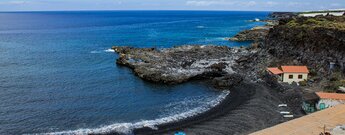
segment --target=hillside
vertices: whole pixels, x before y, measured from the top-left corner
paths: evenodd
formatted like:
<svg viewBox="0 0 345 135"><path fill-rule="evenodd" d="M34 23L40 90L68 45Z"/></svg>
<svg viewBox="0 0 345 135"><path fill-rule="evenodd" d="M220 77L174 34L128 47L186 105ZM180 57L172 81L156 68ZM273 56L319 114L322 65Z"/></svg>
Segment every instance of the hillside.
<svg viewBox="0 0 345 135"><path fill-rule="evenodd" d="M280 20L280 24L271 29L262 47L266 51L277 59L277 61L270 64L275 66L279 64L300 64L307 65L310 69L312 77L311 82L316 81L329 80L333 78L336 80L342 79L345 72L345 17L339 17L325 16L327 17L303 18L297 18ZM330 70L330 62L334 62L336 67L332 70Z"/></svg>

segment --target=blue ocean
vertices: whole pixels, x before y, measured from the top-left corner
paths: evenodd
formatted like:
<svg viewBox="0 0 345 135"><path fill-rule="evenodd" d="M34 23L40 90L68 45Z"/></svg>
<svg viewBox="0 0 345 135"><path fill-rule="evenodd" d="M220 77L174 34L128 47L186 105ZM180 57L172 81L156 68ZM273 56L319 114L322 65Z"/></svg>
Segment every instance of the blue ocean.
<svg viewBox="0 0 345 135"><path fill-rule="evenodd" d="M144 126L154 128L158 124L181 119L206 111L216 105L230 93L215 90L201 81L194 81L178 85L172 85L156 84L144 81L134 75L129 68L116 65L115 60L119 56L109 49L114 45L123 46L164 48L188 44L209 44L231 46L248 46L248 42L239 43L235 42L230 42L224 39L233 36L240 31L265 24L261 22L251 22L254 18L265 19L269 12L181 11L79 11L69 12L6 12L0 13L0 134L39 134L43 133L62 134L73 134L104 133L113 131L130 134L132 129Z"/></svg>

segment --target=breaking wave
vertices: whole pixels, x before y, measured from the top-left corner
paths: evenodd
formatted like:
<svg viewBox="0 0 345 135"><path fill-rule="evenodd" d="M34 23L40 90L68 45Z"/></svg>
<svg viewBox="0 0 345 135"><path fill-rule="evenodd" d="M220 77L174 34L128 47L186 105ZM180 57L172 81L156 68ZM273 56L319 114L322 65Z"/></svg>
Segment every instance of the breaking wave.
<svg viewBox="0 0 345 135"><path fill-rule="evenodd" d="M105 49L107 50L99 51L100 50L91 51L90 53L94 54L106 52L116 52L112 49Z"/></svg>
<svg viewBox="0 0 345 135"><path fill-rule="evenodd" d="M115 52L115 50L111 49L107 49L103 51L107 52Z"/></svg>
<svg viewBox="0 0 345 135"><path fill-rule="evenodd" d="M165 123L174 122L180 120L200 114L207 111L212 108L216 106L228 96L230 92L228 91L224 91L215 99L209 102L207 102L203 105L182 113L161 118L153 120L144 120L139 122L133 123L118 123L98 128L90 129L82 129L66 131L48 133L44 133L44 134L53 135L67 135L74 134L72 135L78 134L76 135L93 134L94 134L114 133L114 132L122 134L131 135L133 134L133 130L135 129L147 127L153 129L158 129L157 125L163 124Z"/></svg>

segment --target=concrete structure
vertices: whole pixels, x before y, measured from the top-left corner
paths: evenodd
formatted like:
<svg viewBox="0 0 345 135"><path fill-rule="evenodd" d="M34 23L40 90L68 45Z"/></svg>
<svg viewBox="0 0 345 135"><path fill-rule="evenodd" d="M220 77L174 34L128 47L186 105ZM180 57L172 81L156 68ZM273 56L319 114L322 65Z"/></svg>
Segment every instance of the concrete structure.
<svg viewBox="0 0 345 135"><path fill-rule="evenodd" d="M316 107L318 109L316 110L321 110L335 106L341 104L345 104L345 94L333 93L328 93L318 92L316 93L320 99L317 103Z"/></svg>
<svg viewBox="0 0 345 135"><path fill-rule="evenodd" d="M338 126L344 125L345 121L345 105L339 105L334 107L317 112L316 112L312 114L283 123L270 128L265 129L251 134L249 135L318 135L323 132L324 132L324 128L326 132L333 133L332 135L340 135L342 134L337 134L333 130Z"/></svg>
<svg viewBox="0 0 345 135"><path fill-rule="evenodd" d="M309 71L307 67L305 66L282 66L280 67L272 67L267 69L270 73L276 75L280 78L282 82L285 82L290 84L294 82L298 83L299 82L307 80L308 78Z"/></svg>

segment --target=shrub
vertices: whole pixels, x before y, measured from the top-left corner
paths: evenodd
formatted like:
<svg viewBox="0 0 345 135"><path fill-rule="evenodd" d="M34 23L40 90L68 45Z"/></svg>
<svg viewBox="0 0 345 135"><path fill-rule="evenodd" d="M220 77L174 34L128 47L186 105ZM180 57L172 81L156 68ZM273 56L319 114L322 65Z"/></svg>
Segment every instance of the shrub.
<svg viewBox="0 0 345 135"><path fill-rule="evenodd" d="M291 27L294 27L299 25L300 24L295 21L297 20L292 20L288 22L287 25Z"/></svg>
<svg viewBox="0 0 345 135"><path fill-rule="evenodd" d="M306 80L299 82L299 85L302 86L307 86L307 84L308 84Z"/></svg>
<svg viewBox="0 0 345 135"><path fill-rule="evenodd" d="M310 76L317 76L318 74L318 73L315 68L314 68L310 69L309 77Z"/></svg>
<svg viewBox="0 0 345 135"><path fill-rule="evenodd" d="M321 24L319 21L313 18L310 18L306 20L305 23L305 24L312 25L317 25Z"/></svg>
<svg viewBox="0 0 345 135"><path fill-rule="evenodd" d="M343 73L340 71L335 71L337 72L333 72L331 75L330 81L338 81L343 79Z"/></svg>
<svg viewBox="0 0 345 135"><path fill-rule="evenodd" d="M317 27L322 27L326 28L344 30L345 28L345 17L337 17L329 16L331 17L318 16L320 17L308 18L297 18L287 21L286 26L293 27L305 27L310 29L319 28Z"/></svg>
<svg viewBox="0 0 345 135"><path fill-rule="evenodd" d="M325 88L325 91L330 92L336 92L339 88L341 86L345 86L345 81L343 80L339 80L337 81L330 81L327 86L323 87Z"/></svg>
<svg viewBox="0 0 345 135"><path fill-rule="evenodd" d="M331 77L330 80L332 82L338 81L338 78L336 77Z"/></svg>

